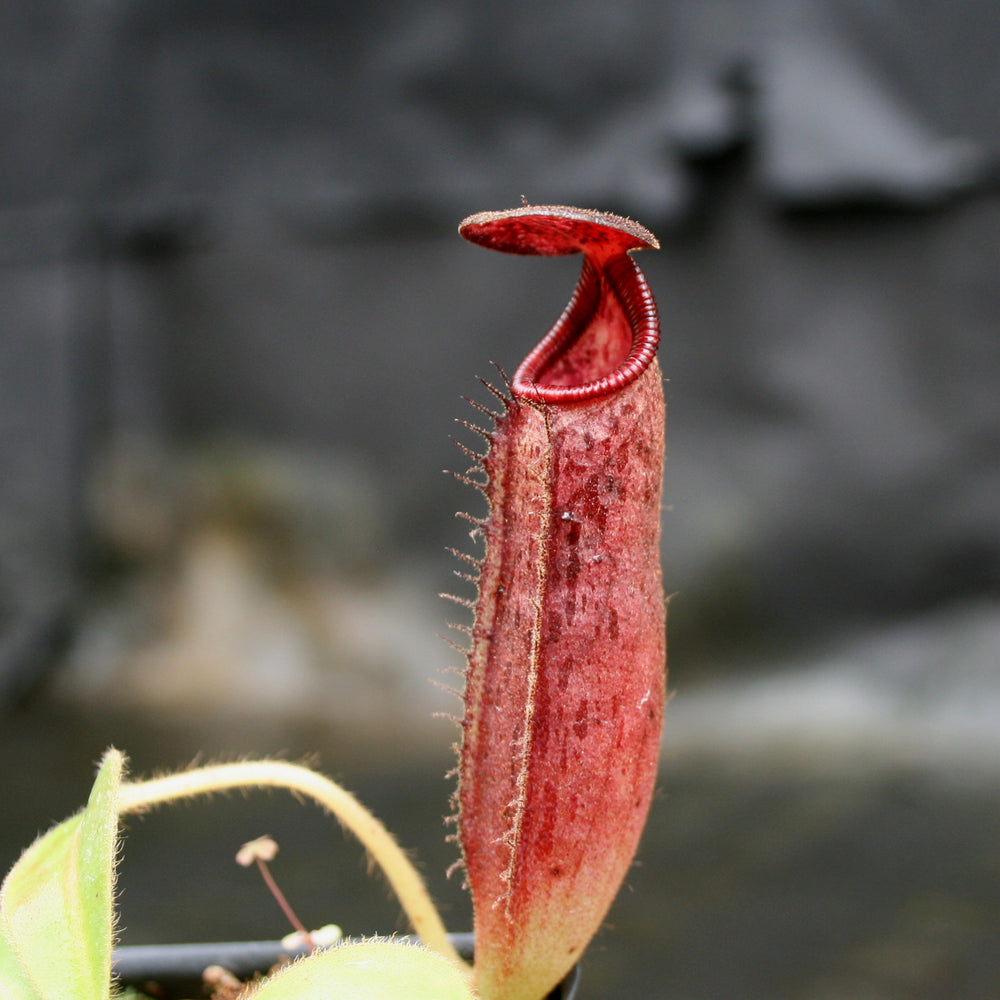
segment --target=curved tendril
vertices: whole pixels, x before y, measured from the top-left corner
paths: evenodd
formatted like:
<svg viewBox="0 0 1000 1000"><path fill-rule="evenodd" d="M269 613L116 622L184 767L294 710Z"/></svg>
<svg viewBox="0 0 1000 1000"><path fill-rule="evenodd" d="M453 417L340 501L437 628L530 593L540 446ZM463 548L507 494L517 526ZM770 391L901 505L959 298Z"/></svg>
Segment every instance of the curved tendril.
<svg viewBox="0 0 1000 1000"><path fill-rule="evenodd" d="M356 836L385 874L414 930L425 944L467 972L468 968L448 939L444 924L425 887L421 877L389 832L354 796L330 779L302 766L282 761L250 761L204 767L139 782L127 782L121 786L119 811L122 815L139 813L151 807L181 799L236 789L259 788L280 788L309 797L335 816L339 822Z"/></svg>

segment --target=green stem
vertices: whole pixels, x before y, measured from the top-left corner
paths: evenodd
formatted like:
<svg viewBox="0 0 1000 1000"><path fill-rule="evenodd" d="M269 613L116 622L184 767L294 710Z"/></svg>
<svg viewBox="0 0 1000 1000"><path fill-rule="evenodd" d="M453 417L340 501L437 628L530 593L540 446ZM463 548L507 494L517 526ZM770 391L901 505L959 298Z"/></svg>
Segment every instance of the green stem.
<svg viewBox="0 0 1000 1000"><path fill-rule="evenodd" d="M157 805L181 799L235 789L275 787L310 797L331 813L358 838L385 874L414 930L424 943L467 972L467 967L447 938L446 929L418 873L386 828L351 794L331 780L307 768L284 761L249 761L204 767L139 782L126 782L120 787L120 814L136 813Z"/></svg>

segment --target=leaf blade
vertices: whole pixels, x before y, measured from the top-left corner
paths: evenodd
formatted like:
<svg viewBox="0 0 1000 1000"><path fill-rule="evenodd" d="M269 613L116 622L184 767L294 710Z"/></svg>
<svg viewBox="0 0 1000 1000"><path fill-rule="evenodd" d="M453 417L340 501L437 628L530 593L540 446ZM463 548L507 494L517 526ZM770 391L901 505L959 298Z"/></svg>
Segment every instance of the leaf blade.
<svg viewBox="0 0 1000 1000"><path fill-rule="evenodd" d="M251 1000L323 1000L334 995L340 1000L474 1000L474 996L460 971L450 962L438 954L420 946L382 940L340 945L298 961L264 982L251 996Z"/></svg>
<svg viewBox="0 0 1000 1000"><path fill-rule="evenodd" d="M0 887L0 984L19 1000L109 1000L113 930L113 891L118 825L118 793L123 767L123 756L113 749L105 755L85 810L44 834L22 854Z"/></svg>

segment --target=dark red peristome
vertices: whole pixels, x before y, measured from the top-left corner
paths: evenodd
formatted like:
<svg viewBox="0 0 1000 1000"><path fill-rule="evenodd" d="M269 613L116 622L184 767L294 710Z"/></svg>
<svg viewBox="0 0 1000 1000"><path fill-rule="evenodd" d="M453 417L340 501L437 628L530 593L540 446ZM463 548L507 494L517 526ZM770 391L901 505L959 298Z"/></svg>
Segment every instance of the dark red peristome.
<svg viewBox="0 0 1000 1000"><path fill-rule="evenodd" d="M489 505L467 676L458 790L460 838L475 910L477 988L484 1000L541 1000L577 960L607 912L633 857L645 820L656 776L665 689L665 606L660 573L659 528L664 442L664 403L656 350L660 330L655 303L630 251L657 245L654 237L636 223L611 215L567 207L529 207L477 215L462 222L460 233L478 244L510 252L558 255L581 251L586 255L580 282L560 320L518 368L483 461Z"/></svg>

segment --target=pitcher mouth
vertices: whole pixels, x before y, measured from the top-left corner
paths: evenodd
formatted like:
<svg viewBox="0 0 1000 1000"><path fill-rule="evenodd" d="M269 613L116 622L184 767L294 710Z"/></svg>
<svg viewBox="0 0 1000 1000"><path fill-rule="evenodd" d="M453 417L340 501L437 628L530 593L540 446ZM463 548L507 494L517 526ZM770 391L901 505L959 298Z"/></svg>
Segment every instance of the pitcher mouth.
<svg viewBox="0 0 1000 1000"><path fill-rule="evenodd" d="M642 271L630 256L622 254L608 260L600 270L590 258L585 259L580 281L566 310L542 341L532 350L515 372L511 387L514 394L526 400L564 404L588 401L619 391L642 374L654 359L660 337L659 318L654 300Z"/></svg>
<svg viewBox="0 0 1000 1000"><path fill-rule="evenodd" d="M481 213L463 220L459 232L472 242L509 253L559 256L582 252L585 256L581 276L570 302L554 326L518 367L511 383L512 394L528 402L567 404L586 402L620 390L644 373L656 354L660 336L658 311L644 275L630 255L633 250L659 247L655 237L641 225L617 215L561 206L526 206L508 211Z"/></svg>

